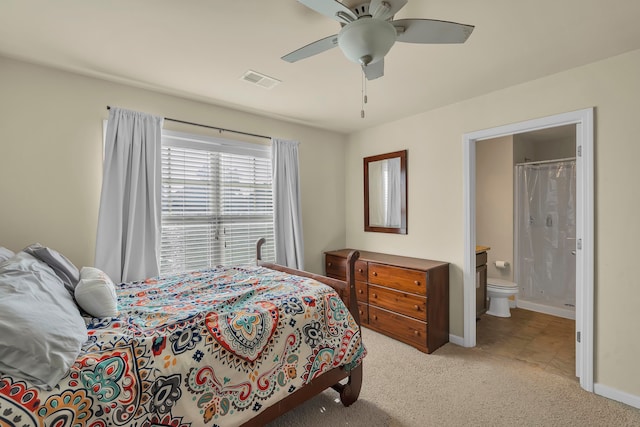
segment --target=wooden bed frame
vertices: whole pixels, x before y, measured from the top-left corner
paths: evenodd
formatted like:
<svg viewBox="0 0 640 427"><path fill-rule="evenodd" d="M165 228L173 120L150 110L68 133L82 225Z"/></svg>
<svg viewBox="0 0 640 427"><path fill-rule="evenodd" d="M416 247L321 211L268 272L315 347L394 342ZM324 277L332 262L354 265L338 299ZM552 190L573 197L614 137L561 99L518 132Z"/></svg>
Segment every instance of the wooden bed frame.
<svg viewBox="0 0 640 427"><path fill-rule="evenodd" d="M339 393L342 404L347 407L357 400L361 389L362 381L362 364L350 371L346 371L343 367L333 369L319 376L306 385L284 399L269 407L258 415L242 425L244 427L257 427L262 426L303 403L330 387ZM261 248L266 239L262 238L256 242L256 261L259 266L299 276L311 278L328 285L335 289L349 309L356 322L360 327L360 321L356 296L354 267L360 252L353 250L348 254L347 259L346 281L339 280L262 261ZM345 379L349 380L345 383L340 382Z"/></svg>

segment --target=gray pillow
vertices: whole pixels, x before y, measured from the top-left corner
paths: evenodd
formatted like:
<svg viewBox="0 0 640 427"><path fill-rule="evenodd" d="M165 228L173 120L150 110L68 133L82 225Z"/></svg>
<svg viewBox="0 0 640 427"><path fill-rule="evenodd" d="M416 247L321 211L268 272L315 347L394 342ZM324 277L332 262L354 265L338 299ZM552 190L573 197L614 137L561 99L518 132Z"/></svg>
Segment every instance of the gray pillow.
<svg viewBox="0 0 640 427"><path fill-rule="evenodd" d="M25 252L20 252L0 265L0 372L18 378L30 381L35 385L53 387L62 379L79 354L82 344L88 339L85 323L72 297L52 268Z"/></svg>
<svg viewBox="0 0 640 427"><path fill-rule="evenodd" d="M44 262L52 268L57 276L62 280L66 288L73 294L75 287L79 280L79 269L69 260L65 256L51 248L45 247L38 243L35 243L22 250L25 252Z"/></svg>
<svg viewBox="0 0 640 427"><path fill-rule="evenodd" d="M4 261L14 256L15 255L14 252L4 247L0 247L0 262Z"/></svg>

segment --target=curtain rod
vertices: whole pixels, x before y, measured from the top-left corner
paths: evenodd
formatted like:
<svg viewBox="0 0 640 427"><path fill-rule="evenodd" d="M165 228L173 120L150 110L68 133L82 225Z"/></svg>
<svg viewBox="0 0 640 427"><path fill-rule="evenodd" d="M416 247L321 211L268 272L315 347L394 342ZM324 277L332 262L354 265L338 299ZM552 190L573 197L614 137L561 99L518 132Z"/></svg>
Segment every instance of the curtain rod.
<svg viewBox="0 0 640 427"><path fill-rule="evenodd" d="M553 163L560 163L565 162L572 161L576 160L576 157L569 157L571 158L566 158L556 159L541 161L534 161L519 163L516 164L516 166L523 165L541 165Z"/></svg>
<svg viewBox="0 0 640 427"><path fill-rule="evenodd" d="M229 132L249 136L266 139L271 139L271 137L262 135L245 132L239 131L223 128L207 125L176 119L166 117L163 119L179 123L195 126L207 128L217 130L221 133L224 132ZM109 106L107 106L107 110L110 110L112 108Z"/></svg>

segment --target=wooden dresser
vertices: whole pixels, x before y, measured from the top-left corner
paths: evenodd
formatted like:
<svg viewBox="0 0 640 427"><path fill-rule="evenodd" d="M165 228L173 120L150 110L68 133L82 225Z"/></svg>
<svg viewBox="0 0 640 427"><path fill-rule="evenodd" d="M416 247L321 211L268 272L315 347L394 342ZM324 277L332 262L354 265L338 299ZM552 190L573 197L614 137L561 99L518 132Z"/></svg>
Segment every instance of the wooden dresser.
<svg viewBox="0 0 640 427"><path fill-rule="evenodd" d="M449 341L449 263L443 262L363 251L359 251L360 256L355 265L356 292L361 323L367 327L413 346L426 353L431 353ZM351 248L325 252L325 275L345 281L346 275L346 257Z"/></svg>

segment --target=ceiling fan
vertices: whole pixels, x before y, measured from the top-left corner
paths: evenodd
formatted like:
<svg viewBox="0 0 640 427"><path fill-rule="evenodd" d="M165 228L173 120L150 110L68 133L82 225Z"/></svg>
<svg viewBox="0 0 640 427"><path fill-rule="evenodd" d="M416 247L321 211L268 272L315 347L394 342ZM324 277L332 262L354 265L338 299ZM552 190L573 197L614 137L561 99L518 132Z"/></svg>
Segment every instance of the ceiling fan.
<svg viewBox="0 0 640 427"><path fill-rule="evenodd" d="M350 8L336 0L297 0L301 3L313 10L339 22L342 27L339 33L323 38L285 55L282 59L292 63L326 51L338 45L349 60L361 64L364 74L369 81L384 75L384 57L396 41L412 43L441 44L465 43L475 26L445 21L426 19L405 19L393 20L394 15L406 4L408 0L375 0Z"/></svg>

